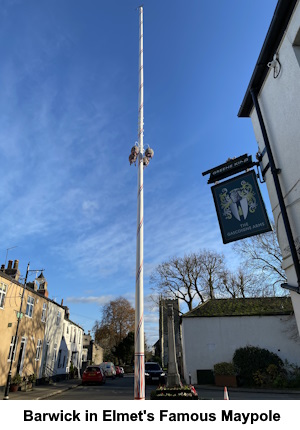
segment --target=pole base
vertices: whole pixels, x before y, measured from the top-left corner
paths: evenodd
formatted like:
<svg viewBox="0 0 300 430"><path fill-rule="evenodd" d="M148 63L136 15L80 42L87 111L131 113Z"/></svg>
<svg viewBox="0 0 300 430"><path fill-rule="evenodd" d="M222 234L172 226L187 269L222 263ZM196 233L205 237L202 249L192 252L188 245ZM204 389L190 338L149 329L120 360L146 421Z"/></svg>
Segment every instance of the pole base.
<svg viewBox="0 0 300 430"><path fill-rule="evenodd" d="M178 373L173 373L175 374L168 374L167 377L167 387L173 387L180 386L181 384L180 377Z"/></svg>

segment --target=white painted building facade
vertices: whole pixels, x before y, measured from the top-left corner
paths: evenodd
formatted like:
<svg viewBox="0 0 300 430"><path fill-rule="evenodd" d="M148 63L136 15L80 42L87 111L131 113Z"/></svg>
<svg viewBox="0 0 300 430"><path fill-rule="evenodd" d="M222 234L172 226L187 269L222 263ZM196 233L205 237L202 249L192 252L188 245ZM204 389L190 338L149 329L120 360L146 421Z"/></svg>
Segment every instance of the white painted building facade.
<svg viewBox="0 0 300 430"><path fill-rule="evenodd" d="M300 332L300 294L299 262L297 269L295 261L299 260L300 238L300 118L300 1L293 0L287 1L279 0L267 35L239 112L238 117L250 117L253 125L255 137L262 157L261 162L262 170L266 168L264 176L269 195L279 243L283 257L283 265L288 281L287 286L290 291L299 332ZM262 122L263 121L278 173L278 178L292 234L292 241L295 247L294 259L283 220L283 212L279 203L278 193L271 170L268 166L269 158L265 152L266 140L263 130ZM260 121L255 103L253 101L253 91L255 92L262 117Z"/></svg>
<svg viewBox="0 0 300 430"><path fill-rule="evenodd" d="M42 362L38 378L61 378L68 377L71 362L80 371L82 364L82 343L83 329L69 319L69 310L66 306L58 305L55 301L48 300L46 318L45 333L42 354Z"/></svg>
<svg viewBox="0 0 300 430"><path fill-rule="evenodd" d="M204 371L213 371L214 364L221 362L231 362L236 349L248 346L253 346L266 349L276 354L282 359L294 364L300 365L300 342L297 332L295 317L291 313L292 307L290 298L285 297L281 306L278 302L279 298L231 299L215 299L200 305L192 311L182 316L183 365L185 382L189 381L190 374L192 384L197 384L197 370ZM272 302L272 308L267 310L266 302ZM212 309L207 310L210 304L219 306ZM277 307L284 306L277 312Z"/></svg>
<svg viewBox="0 0 300 430"><path fill-rule="evenodd" d="M81 369L82 365L83 343L83 337L84 331L80 326L73 322L69 319L67 314L64 321L63 338L63 343L62 348L64 348L64 354L68 354L66 362L66 373L69 373L71 364L79 370Z"/></svg>
<svg viewBox="0 0 300 430"><path fill-rule="evenodd" d="M63 372L57 366L58 360L58 356L62 338L63 332L63 324L65 315L65 311L63 307L52 301L48 299L46 314L45 334L44 339L42 353L42 364L40 368L40 373L38 378L50 377Z"/></svg>

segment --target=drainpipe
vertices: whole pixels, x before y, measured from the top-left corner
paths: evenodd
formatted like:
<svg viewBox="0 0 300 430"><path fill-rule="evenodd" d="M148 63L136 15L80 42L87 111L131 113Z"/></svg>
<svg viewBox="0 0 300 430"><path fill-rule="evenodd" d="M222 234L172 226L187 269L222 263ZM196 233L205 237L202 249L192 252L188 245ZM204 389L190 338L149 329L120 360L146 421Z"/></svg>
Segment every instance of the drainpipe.
<svg viewBox="0 0 300 430"><path fill-rule="evenodd" d="M275 162L273 156L270 144L257 97L256 91L252 88L250 91L252 98L254 106L256 110L259 122L264 140L266 151L269 159L269 163L274 182L275 187L281 212L286 233L296 274L297 278L298 287L291 286L285 283L281 285L282 287L296 292L300 295L300 265L296 248L287 212L281 188L278 176L280 169L276 168Z"/></svg>

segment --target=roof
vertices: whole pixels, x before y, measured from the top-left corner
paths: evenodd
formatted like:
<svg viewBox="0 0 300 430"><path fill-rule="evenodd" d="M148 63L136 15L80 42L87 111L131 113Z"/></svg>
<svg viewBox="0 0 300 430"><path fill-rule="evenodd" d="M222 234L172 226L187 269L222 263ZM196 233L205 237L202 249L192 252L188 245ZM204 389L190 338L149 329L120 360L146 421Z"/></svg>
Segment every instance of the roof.
<svg viewBox="0 0 300 430"><path fill-rule="evenodd" d="M238 113L238 117L249 117L253 106L252 98L250 92L251 89L255 89L258 94L269 71L267 64L272 60L280 44L298 0L279 0L276 7L272 20L259 56L256 64L242 103ZM255 31L254 26L252 31Z"/></svg>
<svg viewBox="0 0 300 430"><path fill-rule="evenodd" d="M59 304L53 300L45 296L37 290L38 291L36 291L30 287L30 283L27 283L26 286L26 290L30 292L31 294L33 293L49 302L50 302L59 307L65 310L66 306L63 306ZM0 272L0 277L4 278L4 279L8 280L12 283L14 283L23 288L24 288L24 284L21 283L12 278L12 277L1 271ZM68 318L65 317L65 319L69 321L69 322L83 330L83 328L79 325ZM43 274L42 277L44 278Z"/></svg>
<svg viewBox="0 0 300 430"><path fill-rule="evenodd" d="M293 314L293 307L290 297L258 297L254 298L218 299L212 299L200 305L191 311L183 315L182 318L199 317L225 317L248 316L264 316L285 315L289 315Z"/></svg>

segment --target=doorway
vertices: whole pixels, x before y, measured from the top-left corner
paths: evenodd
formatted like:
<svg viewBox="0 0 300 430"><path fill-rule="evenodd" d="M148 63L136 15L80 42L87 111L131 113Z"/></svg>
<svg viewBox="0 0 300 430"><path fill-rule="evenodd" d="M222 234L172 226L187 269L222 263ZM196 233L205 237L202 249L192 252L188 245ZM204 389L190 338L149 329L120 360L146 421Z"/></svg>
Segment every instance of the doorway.
<svg viewBox="0 0 300 430"><path fill-rule="evenodd" d="M22 337L21 342L19 354L17 365L17 373L21 375L22 375L22 373L24 362L26 346L27 341L26 337Z"/></svg>

